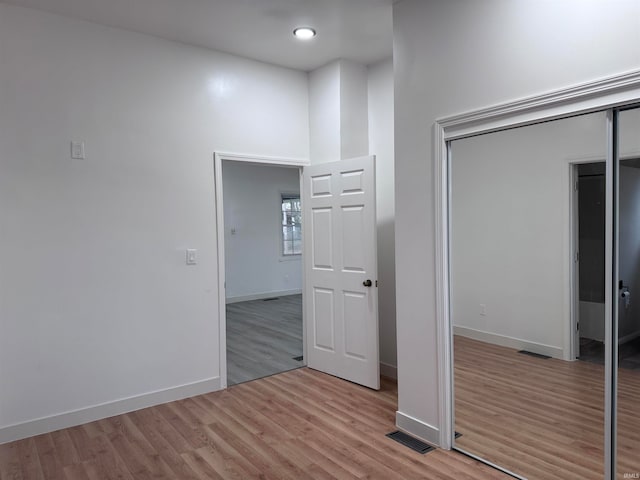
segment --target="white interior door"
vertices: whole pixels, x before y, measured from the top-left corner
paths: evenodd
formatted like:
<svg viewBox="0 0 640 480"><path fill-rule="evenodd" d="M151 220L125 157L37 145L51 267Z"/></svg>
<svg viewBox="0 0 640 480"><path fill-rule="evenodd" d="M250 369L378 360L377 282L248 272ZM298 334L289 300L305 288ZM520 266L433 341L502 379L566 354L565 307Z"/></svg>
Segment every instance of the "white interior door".
<svg viewBox="0 0 640 480"><path fill-rule="evenodd" d="M378 326L375 187L375 157L370 156L304 167L303 204L304 219L305 279L304 289L307 348L307 365L312 368L379 390L379 351Z"/></svg>

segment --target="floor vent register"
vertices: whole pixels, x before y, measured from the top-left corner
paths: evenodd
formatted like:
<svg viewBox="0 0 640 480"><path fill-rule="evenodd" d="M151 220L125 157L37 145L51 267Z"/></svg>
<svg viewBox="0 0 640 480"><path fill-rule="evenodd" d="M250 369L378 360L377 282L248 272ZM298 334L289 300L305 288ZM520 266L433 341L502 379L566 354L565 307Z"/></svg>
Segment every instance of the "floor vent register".
<svg viewBox="0 0 640 480"><path fill-rule="evenodd" d="M534 357L544 359L549 359L552 357L545 355L541 354L525 350L519 350L518 353Z"/></svg>
<svg viewBox="0 0 640 480"><path fill-rule="evenodd" d="M404 445L421 454L425 454L435 449L436 448L403 432L399 431L395 431L385 435L388 437Z"/></svg>

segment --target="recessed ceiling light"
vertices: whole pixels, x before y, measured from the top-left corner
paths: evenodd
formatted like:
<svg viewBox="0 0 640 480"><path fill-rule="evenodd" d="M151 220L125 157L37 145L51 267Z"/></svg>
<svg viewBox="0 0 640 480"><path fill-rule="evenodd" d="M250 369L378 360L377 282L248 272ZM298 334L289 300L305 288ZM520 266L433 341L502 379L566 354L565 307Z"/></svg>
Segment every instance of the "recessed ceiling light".
<svg viewBox="0 0 640 480"><path fill-rule="evenodd" d="M308 40L316 36L316 32L313 28L309 27L299 27L295 29L294 29L293 33L296 38L303 40Z"/></svg>

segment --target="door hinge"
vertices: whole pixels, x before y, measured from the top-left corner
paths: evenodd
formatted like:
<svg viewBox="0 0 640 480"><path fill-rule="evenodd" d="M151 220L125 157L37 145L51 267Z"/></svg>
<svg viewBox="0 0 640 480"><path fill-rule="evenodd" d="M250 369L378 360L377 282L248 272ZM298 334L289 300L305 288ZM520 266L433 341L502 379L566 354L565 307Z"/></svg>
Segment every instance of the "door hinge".
<svg viewBox="0 0 640 480"><path fill-rule="evenodd" d="M577 322L577 331L579 331L579 322Z"/></svg>
<svg viewBox="0 0 640 480"><path fill-rule="evenodd" d="M575 262L578 263L580 259L579 252L576 252L575 257Z"/></svg>
<svg viewBox="0 0 640 480"><path fill-rule="evenodd" d="M574 184L574 191L579 191L579 182L577 179Z"/></svg>
<svg viewBox="0 0 640 480"><path fill-rule="evenodd" d="M378 287L378 280L375 281L375 286Z"/></svg>

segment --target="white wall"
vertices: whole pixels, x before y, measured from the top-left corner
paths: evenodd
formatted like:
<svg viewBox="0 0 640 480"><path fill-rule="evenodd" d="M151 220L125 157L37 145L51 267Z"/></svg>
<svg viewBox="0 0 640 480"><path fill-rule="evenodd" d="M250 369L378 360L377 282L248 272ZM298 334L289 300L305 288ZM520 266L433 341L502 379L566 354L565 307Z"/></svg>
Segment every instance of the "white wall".
<svg viewBox="0 0 640 480"><path fill-rule="evenodd" d="M434 178L432 128L436 118L446 116L560 88L634 69L640 68L640 3L634 0L568 0L561 2L553 0L494 0L476 1L404 0L394 5L395 130L396 246L399 418L405 418L404 428L438 442L439 416L438 368L447 368L438 364L436 337L435 297Z"/></svg>
<svg viewBox="0 0 640 480"><path fill-rule="evenodd" d="M341 115L340 92L341 88L340 73L340 61L334 61L309 73L309 117L310 139L310 163L321 163L337 161L341 158L341 138L340 123Z"/></svg>
<svg viewBox="0 0 640 480"><path fill-rule="evenodd" d="M366 66L349 60L338 59L309 73L310 133L310 160L312 164L328 162L368 155L368 99L367 90L368 72Z"/></svg>
<svg viewBox="0 0 640 480"><path fill-rule="evenodd" d="M226 291L227 303L287 294L300 293L302 288L302 271L301 256L282 256L281 205L281 194L299 194L299 168L292 168L258 165L235 161L224 161L223 166L223 190L224 198Z"/></svg>
<svg viewBox="0 0 640 480"><path fill-rule="evenodd" d="M31 421L101 404L112 404L64 418L67 423L185 394L217 388L220 376L218 338L215 211L213 181L213 151L229 151L295 158L308 158L308 87L306 74L146 36L21 8L0 4L0 289L0 442L60 425L53 420L24 425ZM86 141L87 160L70 160L70 140ZM198 266L185 266L185 248L198 248ZM193 386L117 404L110 403L188 384Z"/></svg>
<svg viewBox="0 0 640 480"><path fill-rule="evenodd" d="M369 66L368 71L368 113L369 153L376 155L377 233L378 254L380 359L382 373L396 375L395 368L397 364L396 332L395 271L395 244L394 221L395 209L394 186L393 86L393 60L389 59Z"/></svg>
<svg viewBox="0 0 640 480"><path fill-rule="evenodd" d="M340 106L341 159L347 159L369 155L368 108L368 72L367 67L359 63L342 59L340 63Z"/></svg>
<svg viewBox="0 0 640 480"><path fill-rule="evenodd" d="M493 343L570 360L571 285L570 240L571 226L569 205L572 189L570 178L570 159L606 157L606 117L604 112L581 116L453 141L451 148L451 316L455 333Z"/></svg>

